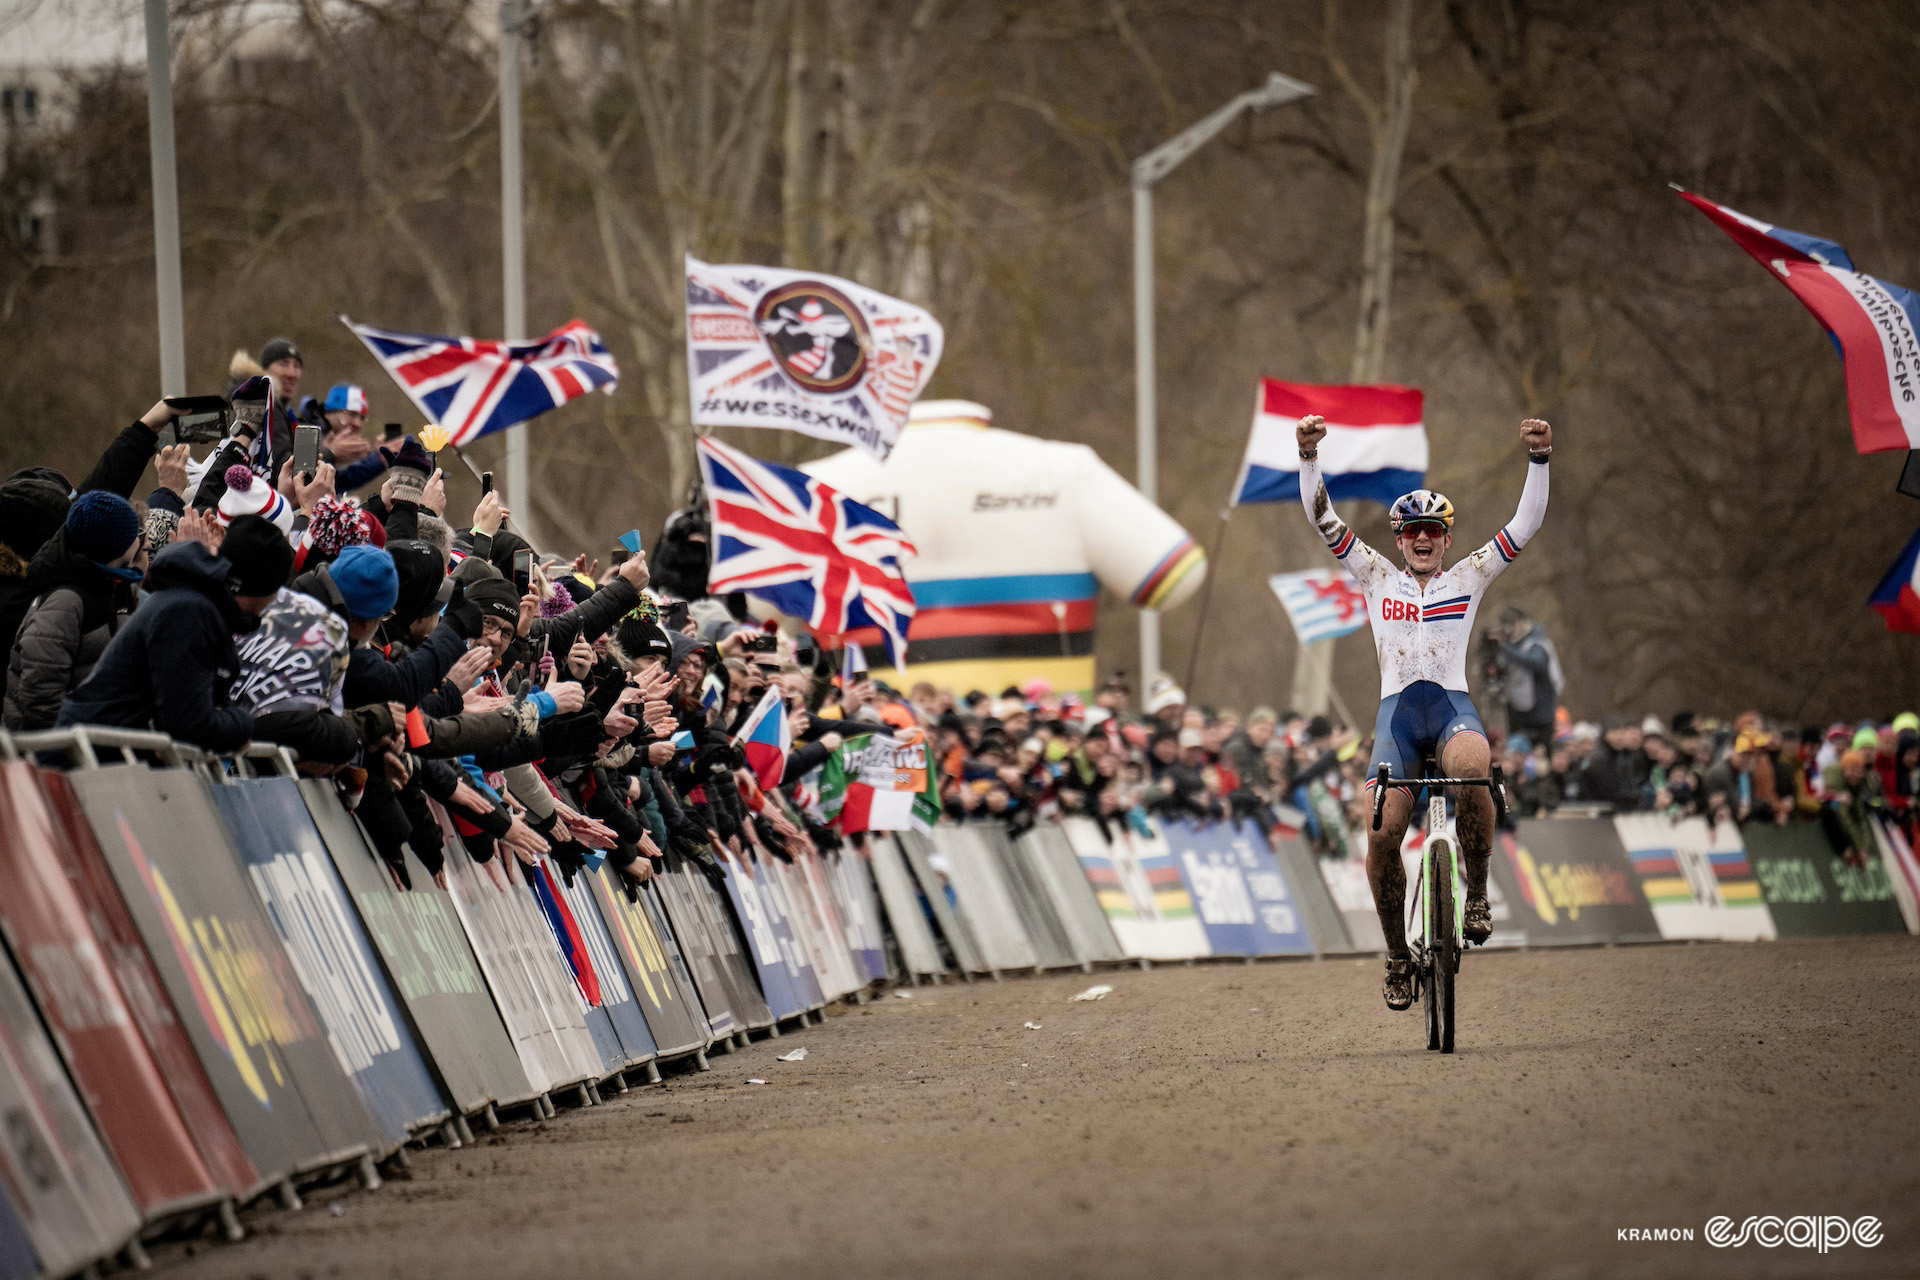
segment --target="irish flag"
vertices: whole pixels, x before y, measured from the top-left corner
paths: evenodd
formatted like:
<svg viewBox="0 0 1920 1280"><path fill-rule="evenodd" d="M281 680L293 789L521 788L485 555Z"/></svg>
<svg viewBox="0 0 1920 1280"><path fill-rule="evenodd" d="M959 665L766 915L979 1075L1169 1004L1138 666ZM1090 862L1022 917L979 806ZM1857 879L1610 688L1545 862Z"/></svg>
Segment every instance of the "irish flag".
<svg viewBox="0 0 1920 1280"><path fill-rule="evenodd" d="M924 735L914 731L911 737L898 740L870 733L848 739L821 767L820 808L844 835L867 831L930 830L940 815L938 791Z"/></svg>
<svg viewBox="0 0 1920 1280"><path fill-rule="evenodd" d="M1423 420L1423 391L1396 386L1302 384L1262 378L1256 414L1233 503L1299 501L1299 460L1295 429L1300 419L1315 413L1324 418L1329 432L1318 448L1320 469L1331 500L1371 500L1388 506L1400 496L1422 486L1430 455Z"/></svg>
<svg viewBox="0 0 1920 1280"><path fill-rule="evenodd" d="M791 749L790 726L779 687L770 687L733 740L742 748L747 764L763 789L772 790L780 785Z"/></svg>

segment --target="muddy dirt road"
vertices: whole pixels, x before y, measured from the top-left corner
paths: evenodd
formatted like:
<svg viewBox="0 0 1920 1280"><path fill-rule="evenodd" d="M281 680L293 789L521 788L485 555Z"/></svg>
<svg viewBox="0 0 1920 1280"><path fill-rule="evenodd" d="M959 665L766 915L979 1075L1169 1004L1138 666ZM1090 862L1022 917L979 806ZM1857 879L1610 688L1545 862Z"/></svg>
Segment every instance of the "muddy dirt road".
<svg viewBox="0 0 1920 1280"><path fill-rule="evenodd" d="M1920 944L1897 938L1472 955L1462 976L1460 1053L1448 1060L1426 1052L1418 1012L1390 1015L1380 1002L1378 959L1207 966L941 986L834 1012L828 1024L712 1060L714 1068L538 1124L515 1123L467 1150L415 1153L411 1178L373 1193L316 1194L302 1213L254 1210L246 1243L162 1248L155 1265L170 1280L263 1277L529 1277L558 1280L637 1276L1481 1276L1913 1275L1920 1263ZM1877 1216L1885 1238L1876 1248L1711 1247L1702 1228L1720 1214ZM1631 1228L1692 1228L1692 1243L1621 1241ZM1068 997L1095 980L1115 985L1105 1001L1070 1004ZM804 1044L804 1063L774 1061Z"/></svg>

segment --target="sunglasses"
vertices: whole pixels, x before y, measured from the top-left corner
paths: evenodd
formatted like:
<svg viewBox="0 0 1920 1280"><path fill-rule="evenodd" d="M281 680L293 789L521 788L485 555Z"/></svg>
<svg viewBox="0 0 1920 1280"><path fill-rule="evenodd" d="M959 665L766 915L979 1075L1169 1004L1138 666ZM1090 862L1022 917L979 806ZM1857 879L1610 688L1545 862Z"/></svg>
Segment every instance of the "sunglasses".
<svg viewBox="0 0 1920 1280"><path fill-rule="evenodd" d="M1442 521L1412 521L1403 525L1398 536L1402 538L1413 538L1424 534L1436 539L1446 536L1450 531Z"/></svg>

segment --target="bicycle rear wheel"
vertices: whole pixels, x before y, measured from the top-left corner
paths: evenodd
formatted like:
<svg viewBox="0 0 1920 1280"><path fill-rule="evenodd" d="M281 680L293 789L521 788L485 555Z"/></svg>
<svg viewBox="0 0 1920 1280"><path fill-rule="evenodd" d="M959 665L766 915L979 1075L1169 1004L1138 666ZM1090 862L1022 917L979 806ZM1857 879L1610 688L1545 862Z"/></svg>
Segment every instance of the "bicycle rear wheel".
<svg viewBox="0 0 1920 1280"><path fill-rule="evenodd" d="M1453 1054L1455 1041L1455 980L1459 964L1459 944L1455 921L1454 864L1451 847L1442 842L1432 851L1429 892L1431 932L1429 950L1432 967L1434 1021L1437 1025L1437 1046L1442 1053Z"/></svg>

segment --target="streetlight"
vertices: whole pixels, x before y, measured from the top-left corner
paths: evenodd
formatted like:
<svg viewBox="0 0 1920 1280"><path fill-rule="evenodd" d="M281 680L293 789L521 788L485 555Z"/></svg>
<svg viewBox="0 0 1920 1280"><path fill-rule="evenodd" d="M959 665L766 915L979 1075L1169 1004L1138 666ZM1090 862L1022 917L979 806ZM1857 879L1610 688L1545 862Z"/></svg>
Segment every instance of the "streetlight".
<svg viewBox="0 0 1920 1280"><path fill-rule="evenodd" d="M145 0L150 156L152 174L161 391L164 396L183 396L187 394L184 336L180 234L175 143L168 0Z"/></svg>
<svg viewBox="0 0 1920 1280"><path fill-rule="evenodd" d="M1315 93L1314 87L1276 72L1260 87L1242 93L1194 125L1138 159L1131 166L1134 203L1134 271L1138 487L1148 499L1157 502L1157 444L1154 319L1152 194L1154 185L1244 113L1277 107ZM1142 694L1161 669L1159 614L1150 609L1140 610L1140 677Z"/></svg>
<svg viewBox="0 0 1920 1280"><path fill-rule="evenodd" d="M545 0L501 0L499 7L500 39L498 72L502 194L504 340L511 343L526 339L521 100L521 44L523 32ZM527 426L519 424L506 430L507 465L506 496L522 534L531 531L533 506L528 473Z"/></svg>

